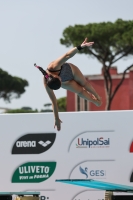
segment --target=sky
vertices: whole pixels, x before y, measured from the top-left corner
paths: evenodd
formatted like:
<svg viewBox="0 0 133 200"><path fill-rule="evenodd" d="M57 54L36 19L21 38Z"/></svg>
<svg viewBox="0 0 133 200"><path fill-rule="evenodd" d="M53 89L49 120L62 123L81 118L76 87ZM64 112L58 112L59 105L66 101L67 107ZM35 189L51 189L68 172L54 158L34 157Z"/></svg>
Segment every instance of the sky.
<svg viewBox="0 0 133 200"><path fill-rule="evenodd" d="M132 9L133 5L133 0L69 0L65 1L61 0L0 0L0 68L6 71L13 76L17 76L21 78L25 79L29 82L29 86L26 88L26 92L18 99L13 99L11 103L7 103L0 99L0 107L4 107L14 109L27 106L39 110L44 109L44 104L51 102L43 86L42 75L32 64L36 63L46 69L49 63L65 53L70 49L60 44L60 38L62 38L62 34L64 29L69 26L73 26L76 24L85 24L97 22L105 22L109 21L114 22L119 18L126 20L133 20L133 13ZM82 55L77 54L68 61L79 67L83 74L97 74L101 73L101 64L95 59ZM131 57L128 59L124 59L117 62L118 72L122 72L126 67L133 63L133 58ZM56 99L66 96L66 90L61 89L55 92Z"/></svg>

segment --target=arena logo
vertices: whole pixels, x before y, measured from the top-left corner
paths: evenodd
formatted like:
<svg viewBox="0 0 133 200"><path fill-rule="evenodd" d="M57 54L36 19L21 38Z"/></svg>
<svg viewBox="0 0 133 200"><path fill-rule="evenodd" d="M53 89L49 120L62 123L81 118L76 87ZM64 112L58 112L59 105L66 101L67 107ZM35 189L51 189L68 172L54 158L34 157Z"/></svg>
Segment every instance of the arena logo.
<svg viewBox="0 0 133 200"><path fill-rule="evenodd" d="M16 147L20 148L21 147L36 147L36 141L17 141L16 143Z"/></svg>
<svg viewBox="0 0 133 200"><path fill-rule="evenodd" d="M77 140L76 148L101 148L110 147L110 138L106 139L105 139L102 137L98 138L96 140L92 140L81 138L77 138L78 142Z"/></svg>
<svg viewBox="0 0 133 200"><path fill-rule="evenodd" d="M80 166L79 169L80 173L84 175L85 175L86 179L91 178L100 179L101 178L105 178L106 176L106 171L102 169L94 169L96 170L92 169L88 170L88 167L83 168L83 167Z"/></svg>
<svg viewBox="0 0 133 200"><path fill-rule="evenodd" d="M36 141L17 141L16 143L16 147L19 147L17 148L22 147L36 147ZM39 141L38 144L43 145L41 146L45 147L51 144L51 140L50 142L49 140L45 142L43 141Z"/></svg>
<svg viewBox="0 0 133 200"><path fill-rule="evenodd" d="M12 154L39 154L44 152L51 148L52 145L54 144L56 136L56 133L43 133L41 134L37 133L35 134L27 134L19 138L14 144L12 150Z"/></svg>

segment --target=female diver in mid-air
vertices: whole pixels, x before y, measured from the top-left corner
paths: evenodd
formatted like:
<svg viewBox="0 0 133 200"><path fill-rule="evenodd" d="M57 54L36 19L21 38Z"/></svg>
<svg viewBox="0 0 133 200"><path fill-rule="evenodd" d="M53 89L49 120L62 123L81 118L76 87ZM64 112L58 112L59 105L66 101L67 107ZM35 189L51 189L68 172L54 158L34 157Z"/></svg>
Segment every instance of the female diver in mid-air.
<svg viewBox="0 0 133 200"><path fill-rule="evenodd" d="M71 63L66 63L66 61L72 57L79 51L86 47L92 46L94 42L87 42L87 37L82 44L78 46L73 48L65 54L49 64L46 70L46 71L42 68L41 67L34 64L34 66L38 68L43 74L44 76L43 78L44 86L52 102L52 105L55 119L55 123L54 128L57 127L58 132L61 128L61 123L63 122L59 119L58 108L56 98L53 91L58 89L61 87L75 93L84 99L85 99L93 103L97 106L99 106L102 104L100 96L97 93L91 85L85 78L77 66L76 66Z"/></svg>

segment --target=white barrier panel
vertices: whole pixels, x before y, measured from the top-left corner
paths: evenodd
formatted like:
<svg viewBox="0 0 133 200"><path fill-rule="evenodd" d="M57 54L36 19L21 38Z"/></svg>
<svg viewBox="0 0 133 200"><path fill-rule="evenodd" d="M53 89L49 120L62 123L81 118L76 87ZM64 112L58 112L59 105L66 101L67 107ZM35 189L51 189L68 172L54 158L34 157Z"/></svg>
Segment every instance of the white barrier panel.
<svg viewBox="0 0 133 200"><path fill-rule="evenodd" d="M54 122L53 113L41 114L1 114L0 117L0 192L12 192L37 191L41 192L41 195L51 200L59 199L70 200L77 200L81 199L88 200L100 200L104 199L104 191L100 191L83 187L63 184L55 181L57 179L91 179L126 185L133 186L133 111L125 111L111 112L90 112L60 113L60 119L63 121L60 133L53 128Z"/></svg>

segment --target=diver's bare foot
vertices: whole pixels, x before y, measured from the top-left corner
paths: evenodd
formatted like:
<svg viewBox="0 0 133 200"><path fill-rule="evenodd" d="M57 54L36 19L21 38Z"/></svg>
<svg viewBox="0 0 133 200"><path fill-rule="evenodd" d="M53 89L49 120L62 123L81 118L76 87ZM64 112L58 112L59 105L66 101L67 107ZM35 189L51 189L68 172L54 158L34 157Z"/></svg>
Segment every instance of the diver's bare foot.
<svg viewBox="0 0 133 200"><path fill-rule="evenodd" d="M97 99L96 102L96 104L98 107L102 105L102 101Z"/></svg>
<svg viewBox="0 0 133 200"><path fill-rule="evenodd" d="M99 107L100 106L102 105L102 100L100 96L96 97L92 94L91 96L92 96L93 101L95 105Z"/></svg>

